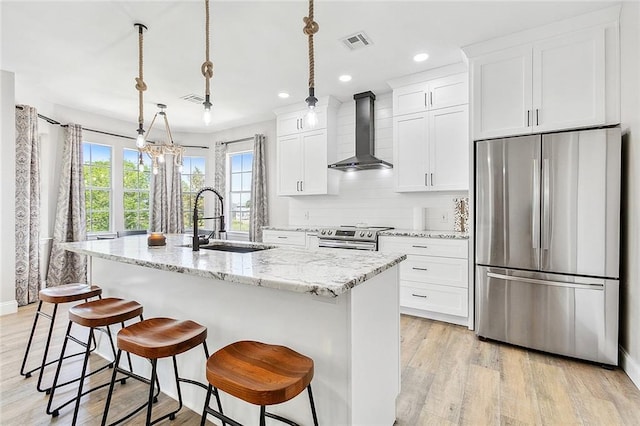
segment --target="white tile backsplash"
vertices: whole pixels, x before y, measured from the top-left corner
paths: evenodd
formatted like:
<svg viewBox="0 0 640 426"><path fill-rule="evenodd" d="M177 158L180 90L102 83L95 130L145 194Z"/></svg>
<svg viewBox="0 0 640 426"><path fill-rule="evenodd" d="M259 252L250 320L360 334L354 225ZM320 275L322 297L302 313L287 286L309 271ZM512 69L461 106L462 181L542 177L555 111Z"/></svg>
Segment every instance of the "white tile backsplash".
<svg viewBox="0 0 640 426"><path fill-rule="evenodd" d="M375 226L390 226L403 229L414 229L414 213L416 209L424 211L419 223L423 223L423 229L438 230L453 230L454 216L453 198L467 195L466 191L427 193L398 193L393 191L393 170L370 170L353 172L328 171L339 175L339 195L291 197L289 203L289 224L313 226L318 225L352 225L363 222ZM376 95L375 107L375 156L389 162L393 163L393 139L392 92ZM342 104L338 110L337 147L337 157L333 160L339 160L355 155L355 102L351 101Z"/></svg>

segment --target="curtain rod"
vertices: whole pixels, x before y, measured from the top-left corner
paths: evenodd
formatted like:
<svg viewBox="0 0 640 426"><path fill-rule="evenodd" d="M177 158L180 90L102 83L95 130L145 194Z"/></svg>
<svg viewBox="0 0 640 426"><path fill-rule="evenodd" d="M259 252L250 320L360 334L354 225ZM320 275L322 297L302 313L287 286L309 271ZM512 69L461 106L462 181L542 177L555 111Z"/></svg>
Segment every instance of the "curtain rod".
<svg viewBox="0 0 640 426"><path fill-rule="evenodd" d="M88 128L83 127L82 130L121 138L135 140L136 138L129 136L119 134L105 131ZM54 125L58 125L62 127L68 127L68 124L63 124L55 120L43 115L38 113L38 118L42 119L50 124ZM180 145L186 148L190 148L209 149L208 146ZM25 109L21 106L18 105L14 106L18 109ZM154 144L157 142L150 140L147 142Z"/></svg>
<svg viewBox="0 0 640 426"><path fill-rule="evenodd" d="M240 142L248 141L250 140L254 140L255 137L253 135L252 137L248 137L234 140L221 142L219 143L223 145L230 144Z"/></svg>

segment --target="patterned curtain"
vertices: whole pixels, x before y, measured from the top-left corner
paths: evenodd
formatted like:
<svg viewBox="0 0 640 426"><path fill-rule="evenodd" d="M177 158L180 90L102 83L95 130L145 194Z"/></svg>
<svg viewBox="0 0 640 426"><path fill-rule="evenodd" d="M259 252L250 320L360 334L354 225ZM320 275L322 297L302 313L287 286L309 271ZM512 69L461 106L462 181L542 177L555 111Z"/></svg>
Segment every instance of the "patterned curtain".
<svg viewBox="0 0 640 426"><path fill-rule="evenodd" d="M41 283L39 249L40 191L40 153L37 122L38 118L36 109L22 104L16 110L16 180L15 203L16 273L16 299L20 307L37 301Z"/></svg>
<svg viewBox="0 0 640 426"><path fill-rule="evenodd" d="M258 242L262 242L262 227L268 224L268 208L267 193L266 170L265 146L266 138L263 134L256 134L254 140L254 145L252 171L253 175L251 184L252 198L252 203L250 211L250 218L249 237L250 241Z"/></svg>
<svg viewBox="0 0 640 426"><path fill-rule="evenodd" d="M214 187L223 197L225 197L226 191L226 171L227 149L227 144L222 142L217 142L215 148L215 164ZM225 213L220 210L220 203L215 200L214 216L219 216ZM228 230L231 218L226 218L226 230ZM219 221L216 220L214 229L218 229L219 225ZM231 200L225 200L228 204Z"/></svg>
<svg viewBox="0 0 640 426"><path fill-rule="evenodd" d="M184 229L183 219L182 202L181 174L176 165L174 165L169 177L168 164L175 164L168 155L165 163L158 163L158 173L152 176L152 186L150 220L150 227L152 232L175 233L182 233Z"/></svg>
<svg viewBox="0 0 640 426"><path fill-rule="evenodd" d="M158 174L152 174L152 184L150 220L150 230L153 232L167 232L169 224L168 217L168 201L166 181L166 162L162 163L158 163Z"/></svg>
<svg viewBox="0 0 640 426"><path fill-rule="evenodd" d="M86 256L67 251L61 247L60 243L86 240L85 190L83 172L82 141L82 126L69 123L65 130L65 143L64 147L59 191L58 196L53 241L46 282L48 287L70 283L87 281L87 267Z"/></svg>

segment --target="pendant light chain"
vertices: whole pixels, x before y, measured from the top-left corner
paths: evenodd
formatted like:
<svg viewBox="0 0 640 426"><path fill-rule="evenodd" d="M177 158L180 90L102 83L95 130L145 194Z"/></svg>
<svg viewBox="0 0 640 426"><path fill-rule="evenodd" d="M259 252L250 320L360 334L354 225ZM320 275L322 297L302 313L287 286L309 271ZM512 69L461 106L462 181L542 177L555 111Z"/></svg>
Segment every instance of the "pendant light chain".
<svg viewBox="0 0 640 426"><path fill-rule="evenodd" d="M309 88L314 88L315 84L315 74L314 67L315 69L314 52L314 41L313 37L315 33L317 33L319 29L319 25L314 21L314 0L309 0L309 11L308 16L303 18L305 25L303 29L304 34L308 36L308 45L309 67L309 80L308 82Z"/></svg>
<svg viewBox="0 0 640 426"><path fill-rule="evenodd" d="M205 61L201 67L201 72L205 78L206 84L205 94L210 96L210 80L213 76L213 64L210 60L210 33L209 29L210 25L209 0L205 0L205 29L206 33L205 38Z"/></svg>
<svg viewBox="0 0 640 426"><path fill-rule="evenodd" d="M139 127L141 129L144 122L143 109L143 92L147 90L147 86L143 79L143 29L147 27L141 24L136 24L137 27L138 25L139 35L138 39L139 43L139 75L136 79L136 86L135 86L139 93L139 115L138 119Z"/></svg>

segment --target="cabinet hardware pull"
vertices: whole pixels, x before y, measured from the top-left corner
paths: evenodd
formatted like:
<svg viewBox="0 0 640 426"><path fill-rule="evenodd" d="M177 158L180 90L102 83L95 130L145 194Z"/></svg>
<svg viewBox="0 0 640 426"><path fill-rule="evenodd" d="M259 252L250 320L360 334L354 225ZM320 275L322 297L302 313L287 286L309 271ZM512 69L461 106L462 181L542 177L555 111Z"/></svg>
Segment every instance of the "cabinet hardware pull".
<svg viewBox="0 0 640 426"><path fill-rule="evenodd" d="M536 126L539 125L539 109L536 108Z"/></svg>
<svg viewBox="0 0 640 426"><path fill-rule="evenodd" d="M414 270L425 271L429 271L428 270L427 268L413 267L411 268Z"/></svg>
<svg viewBox="0 0 640 426"><path fill-rule="evenodd" d="M303 185L303 181L300 181L300 191L303 192L304 190Z"/></svg>
<svg viewBox="0 0 640 426"><path fill-rule="evenodd" d="M424 184L425 186L429 186L428 181L428 175L429 174L425 173Z"/></svg>
<svg viewBox="0 0 640 426"><path fill-rule="evenodd" d="M424 96L424 104L426 108L428 105L427 97L427 93L425 91Z"/></svg>
<svg viewBox="0 0 640 426"><path fill-rule="evenodd" d="M412 296L422 298L427 298L427 296L425 295L421 295L413 293L412 292Z"/></svg>
<svg viewBox="0 0 640 426"><path fill-rule="evenodd" d="M289 237L285 236L277 236L277 238L282 239L286 239Z"/></svg>
<svg viewBox="0 0 640 426"><path fill-rule="evenodd" d="M527 127L531 126L530 125L530 110L527 110Z"/></svg>
<svg viewBox="0 0 640 426"><path fill-rule="evenodd" d="M429 93L430 99L430 106L433 106L433 99L432 101L433 95L432 97L433 92L431 92Z"/></svg>
<svg viewBox="0 0 640 426"><path fill-rule="evenodd" d="M430 180L431 186L435 186L434 185L433 173L430 173Z"/></svg>
<svg viewBox="0 0 640 426"><path fill-rule="evenodd" d="M412 245L413 248L423 248L427 249L428 247L429 246L417 245Z"/></svg>

